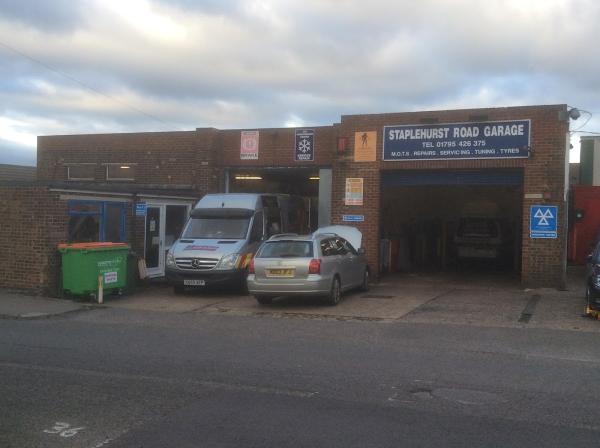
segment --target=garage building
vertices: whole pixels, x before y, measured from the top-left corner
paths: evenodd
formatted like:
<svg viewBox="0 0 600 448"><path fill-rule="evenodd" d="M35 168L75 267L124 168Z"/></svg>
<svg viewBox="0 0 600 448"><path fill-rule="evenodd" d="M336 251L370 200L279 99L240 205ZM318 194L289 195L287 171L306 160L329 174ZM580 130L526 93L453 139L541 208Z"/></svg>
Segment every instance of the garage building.
<svg viewBox="0 0 600 448"><path fill-rule="evenodd" d="M3 263L0 267L0 286L51 292L56 264L55 248L58 242L97 239L127 241L146 261L152 275L164 275L164 255L182 227L190 208L202 195L212 192L257 192L288 193L301 196L310 212L307 225L312 229L329 224L352 224L364 233L364 245L374 274L428 271L457 271L470 276L487 269L519 278L527 286L564 287L566 267L566 227L568 184L568 106L552 105L341 116L340 122L329 126L232 130L200 128L195 131L38 137L37 181L24 185L1 185L4 235L0 237L0 248L6 253L18 253L17 245L29 240L35 248L31 263ZM51 225L23 227L28 218ZM40 206L35 214L32 210L44 197L51 206Z"/></svg>

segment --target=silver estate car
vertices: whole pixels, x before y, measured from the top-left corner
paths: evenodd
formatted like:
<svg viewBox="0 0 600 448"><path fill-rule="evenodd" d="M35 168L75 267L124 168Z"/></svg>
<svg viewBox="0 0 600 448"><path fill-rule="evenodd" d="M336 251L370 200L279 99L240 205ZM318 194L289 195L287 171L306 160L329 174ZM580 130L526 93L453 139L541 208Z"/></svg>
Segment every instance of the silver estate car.
<svg viewBox="0 0 600 448"><path fill-rule="evenodd" d="M324 296L329 305L337 305L341 299L342 292L356 288L368 291L370 274L364 252L361 246L362 234L358 229L348 226L329 226L318 230L311 235L283 234L275 235L263 243L250 263L247 281L249 291L260 304L270 304L275 297L282 296L301 295Z"/></svg>

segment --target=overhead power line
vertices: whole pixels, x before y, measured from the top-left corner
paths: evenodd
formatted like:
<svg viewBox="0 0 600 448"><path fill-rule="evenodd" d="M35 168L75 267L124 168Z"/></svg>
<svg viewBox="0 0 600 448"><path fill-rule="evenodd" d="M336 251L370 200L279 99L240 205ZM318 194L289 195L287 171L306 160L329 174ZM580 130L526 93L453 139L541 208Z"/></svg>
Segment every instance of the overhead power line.
<svg viewBox="0 0 600 448"><path fill-rule="evenodd" d="M167 122L126 102L103 92L83 82L78 79L39 60L9 45L4 42L0 41L0 46L1 46L38 65L73 82L90 91L122 105L148 118L158 122L166 126L170 129L183 130L178 126Z"/></svg>

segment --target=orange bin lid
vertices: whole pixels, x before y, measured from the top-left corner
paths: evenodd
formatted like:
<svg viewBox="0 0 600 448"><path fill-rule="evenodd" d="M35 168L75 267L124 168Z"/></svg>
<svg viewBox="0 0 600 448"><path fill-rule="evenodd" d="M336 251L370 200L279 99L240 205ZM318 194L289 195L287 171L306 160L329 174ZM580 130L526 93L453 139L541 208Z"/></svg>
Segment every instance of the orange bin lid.
<svg viewBox="0 0 600 448"><path fill-rule="evenodd" d="M62 243L58 245L58 249L90 249L115 248L129 248L129 245L125 243L101 242L91 242L87 243Z"/></svg>

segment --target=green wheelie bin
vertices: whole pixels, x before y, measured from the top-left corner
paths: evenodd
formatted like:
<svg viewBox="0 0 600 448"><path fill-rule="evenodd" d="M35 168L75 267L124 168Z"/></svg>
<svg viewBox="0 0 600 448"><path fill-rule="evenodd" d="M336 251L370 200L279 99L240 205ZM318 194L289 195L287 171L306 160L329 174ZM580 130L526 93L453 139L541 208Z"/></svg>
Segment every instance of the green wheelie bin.
<svg viewBox="0 0 600 448"><path fill-rule="evenodd" d="M100 275L102 278L103 291L107 294L116 291L122 291L127 285L128 273L127 269L128 255L130 247L124 243L93 242L89 243L59 244L58 249L62 257L62 289L65 294L79 296L95 296L98 290Z"/></svg>

